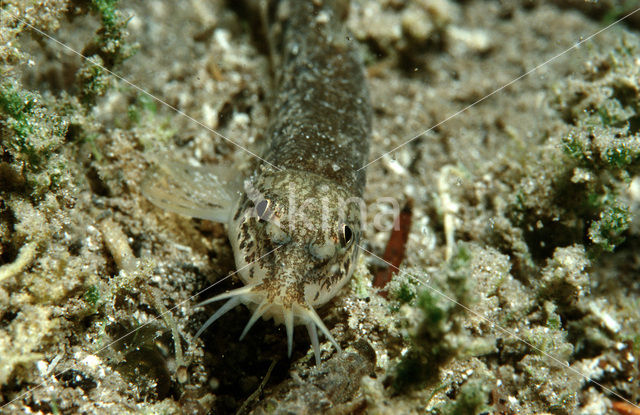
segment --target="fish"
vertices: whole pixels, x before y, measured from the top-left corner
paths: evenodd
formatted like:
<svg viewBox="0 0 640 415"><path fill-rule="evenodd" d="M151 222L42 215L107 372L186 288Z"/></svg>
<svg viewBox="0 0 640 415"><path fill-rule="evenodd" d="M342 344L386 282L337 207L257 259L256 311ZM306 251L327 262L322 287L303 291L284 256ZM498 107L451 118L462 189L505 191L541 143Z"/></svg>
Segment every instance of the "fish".
<svg viewBox="0 0 640 415"><path fill-rule="evenodd" d="M226 165L195 166L166 159L155 159L155 167L144 180L141 191L155 205L175 213L227 224L228 235L242 287L215 296L198 304L202 305L227 300L203 325L197 333L196 338L220 317L238 305L244 304L253 312L240 337L244 338L258 318L273 319L275 324L284 324L287 336L288 356L292 354L294 326L306 325L318 366L321 361L318 334L318 328L340 352L340 346L315 310L330 301L350 279L356 266L363 229L363 195L367 171L361 168L368 161L371 132L372 111L364 67L357 46L345 26L346 2L338 0L271 0L263 7L275 88L272 99L265 149L248 172Z"/></svg>

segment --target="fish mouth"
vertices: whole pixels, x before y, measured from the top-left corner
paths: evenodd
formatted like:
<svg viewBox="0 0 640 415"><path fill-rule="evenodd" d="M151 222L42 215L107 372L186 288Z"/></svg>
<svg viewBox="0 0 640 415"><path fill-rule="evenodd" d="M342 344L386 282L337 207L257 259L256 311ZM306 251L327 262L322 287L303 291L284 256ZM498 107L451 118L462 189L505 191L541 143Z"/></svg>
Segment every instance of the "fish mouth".
<svg viewBox="0 0 640 415"><path fill-rule="evenodd" d="M245 326L239 340L244 338L260 317L266 320L273 318L275 324L285 324L287 336L288 358L292 356L294 326L305 324L314 352L316 365L320 365L320 350L317 329L321 331L340 353L341 348L313 307L307 302L303 304L296 302L288 304L277 303L269 299L265 292L260 289L258 283L231 290L213 297L197 304L196 306L203 306L215 302L228 299L215 313L211 315L194 336L195 341L201 334L219 318L238 305L243 303L253 310L253 314Z"/></svg>

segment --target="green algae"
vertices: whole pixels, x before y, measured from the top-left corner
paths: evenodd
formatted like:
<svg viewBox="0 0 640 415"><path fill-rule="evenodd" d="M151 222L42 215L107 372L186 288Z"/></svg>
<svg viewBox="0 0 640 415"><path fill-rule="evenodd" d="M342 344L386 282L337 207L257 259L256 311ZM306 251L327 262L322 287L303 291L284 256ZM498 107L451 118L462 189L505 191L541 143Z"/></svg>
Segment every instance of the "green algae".
<svg viewBox="0 0 640 415"><path fill-rule="evenodd" d="M487 412L491 409L487 404L487 400L489 395L490 389L486 382L479 380L472 380L467 382L461 387L457 397L453 402L444 405L438 409L438 413L444 415L466 415L464 414L476 415L483 412Z"/></svg>
<svg viewBox="0 0 640 415"><path fill-rule="evenodd" d="M65 119L47 107L39 94L26 90L15 80L6 79L0 85L0 114L2 114L2 125L7 131L2 143L15 159L27 162L30 168L35 171L43 170L47 161L55 150L60 147L68 124Z"/></svg>
<svg viewBox="0 0 640 415"><path fill-rule="evenodd" d="M458 336L461 335L461 326L457 320L464 314L463 310L471 301L468 284L469 280L470 253L466 246L461 245L456 252L447 268L442 271L444 275L440 286L434 289L426 289L418 294L413 305L421 311L422 319L411 338L412 346L402 358L395 369L395 373L393 377L393 388L398 393L406 393L414 388L433 386L440 378L440 368L460 353ZM443 298L443 289L446 294L448 299Z"/></svg>

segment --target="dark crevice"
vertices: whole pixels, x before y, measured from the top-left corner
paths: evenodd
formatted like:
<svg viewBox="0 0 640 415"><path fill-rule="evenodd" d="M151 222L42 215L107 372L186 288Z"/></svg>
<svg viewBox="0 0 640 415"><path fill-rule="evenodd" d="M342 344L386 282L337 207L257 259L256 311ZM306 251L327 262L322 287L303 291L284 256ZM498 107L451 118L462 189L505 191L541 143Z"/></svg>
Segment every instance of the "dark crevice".
<svg viewBox="0 0 640 415"><path fill-rule="evenodd" d="M87 176L88 182L93 193L99 196L107 197L111 197L111 192L107 184L103 181L95 167L92 166L87 169Z"/></svg>

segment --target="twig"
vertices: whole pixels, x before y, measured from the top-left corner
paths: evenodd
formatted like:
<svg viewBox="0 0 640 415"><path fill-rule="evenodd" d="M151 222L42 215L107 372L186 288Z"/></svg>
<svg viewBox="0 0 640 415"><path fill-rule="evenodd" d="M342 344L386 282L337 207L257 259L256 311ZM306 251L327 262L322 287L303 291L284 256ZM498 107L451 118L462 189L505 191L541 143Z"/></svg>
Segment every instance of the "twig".
<svg viewBox="0 0 640 415"><path fill-rule="evenodd" d="M273 359L267 372L262 381L258 387L243 403L236 413L236 415L241 415L245 413L248 407L253 401L257 400L258 397L262 392L267 383L276 364L277 360Z"/></svg>

